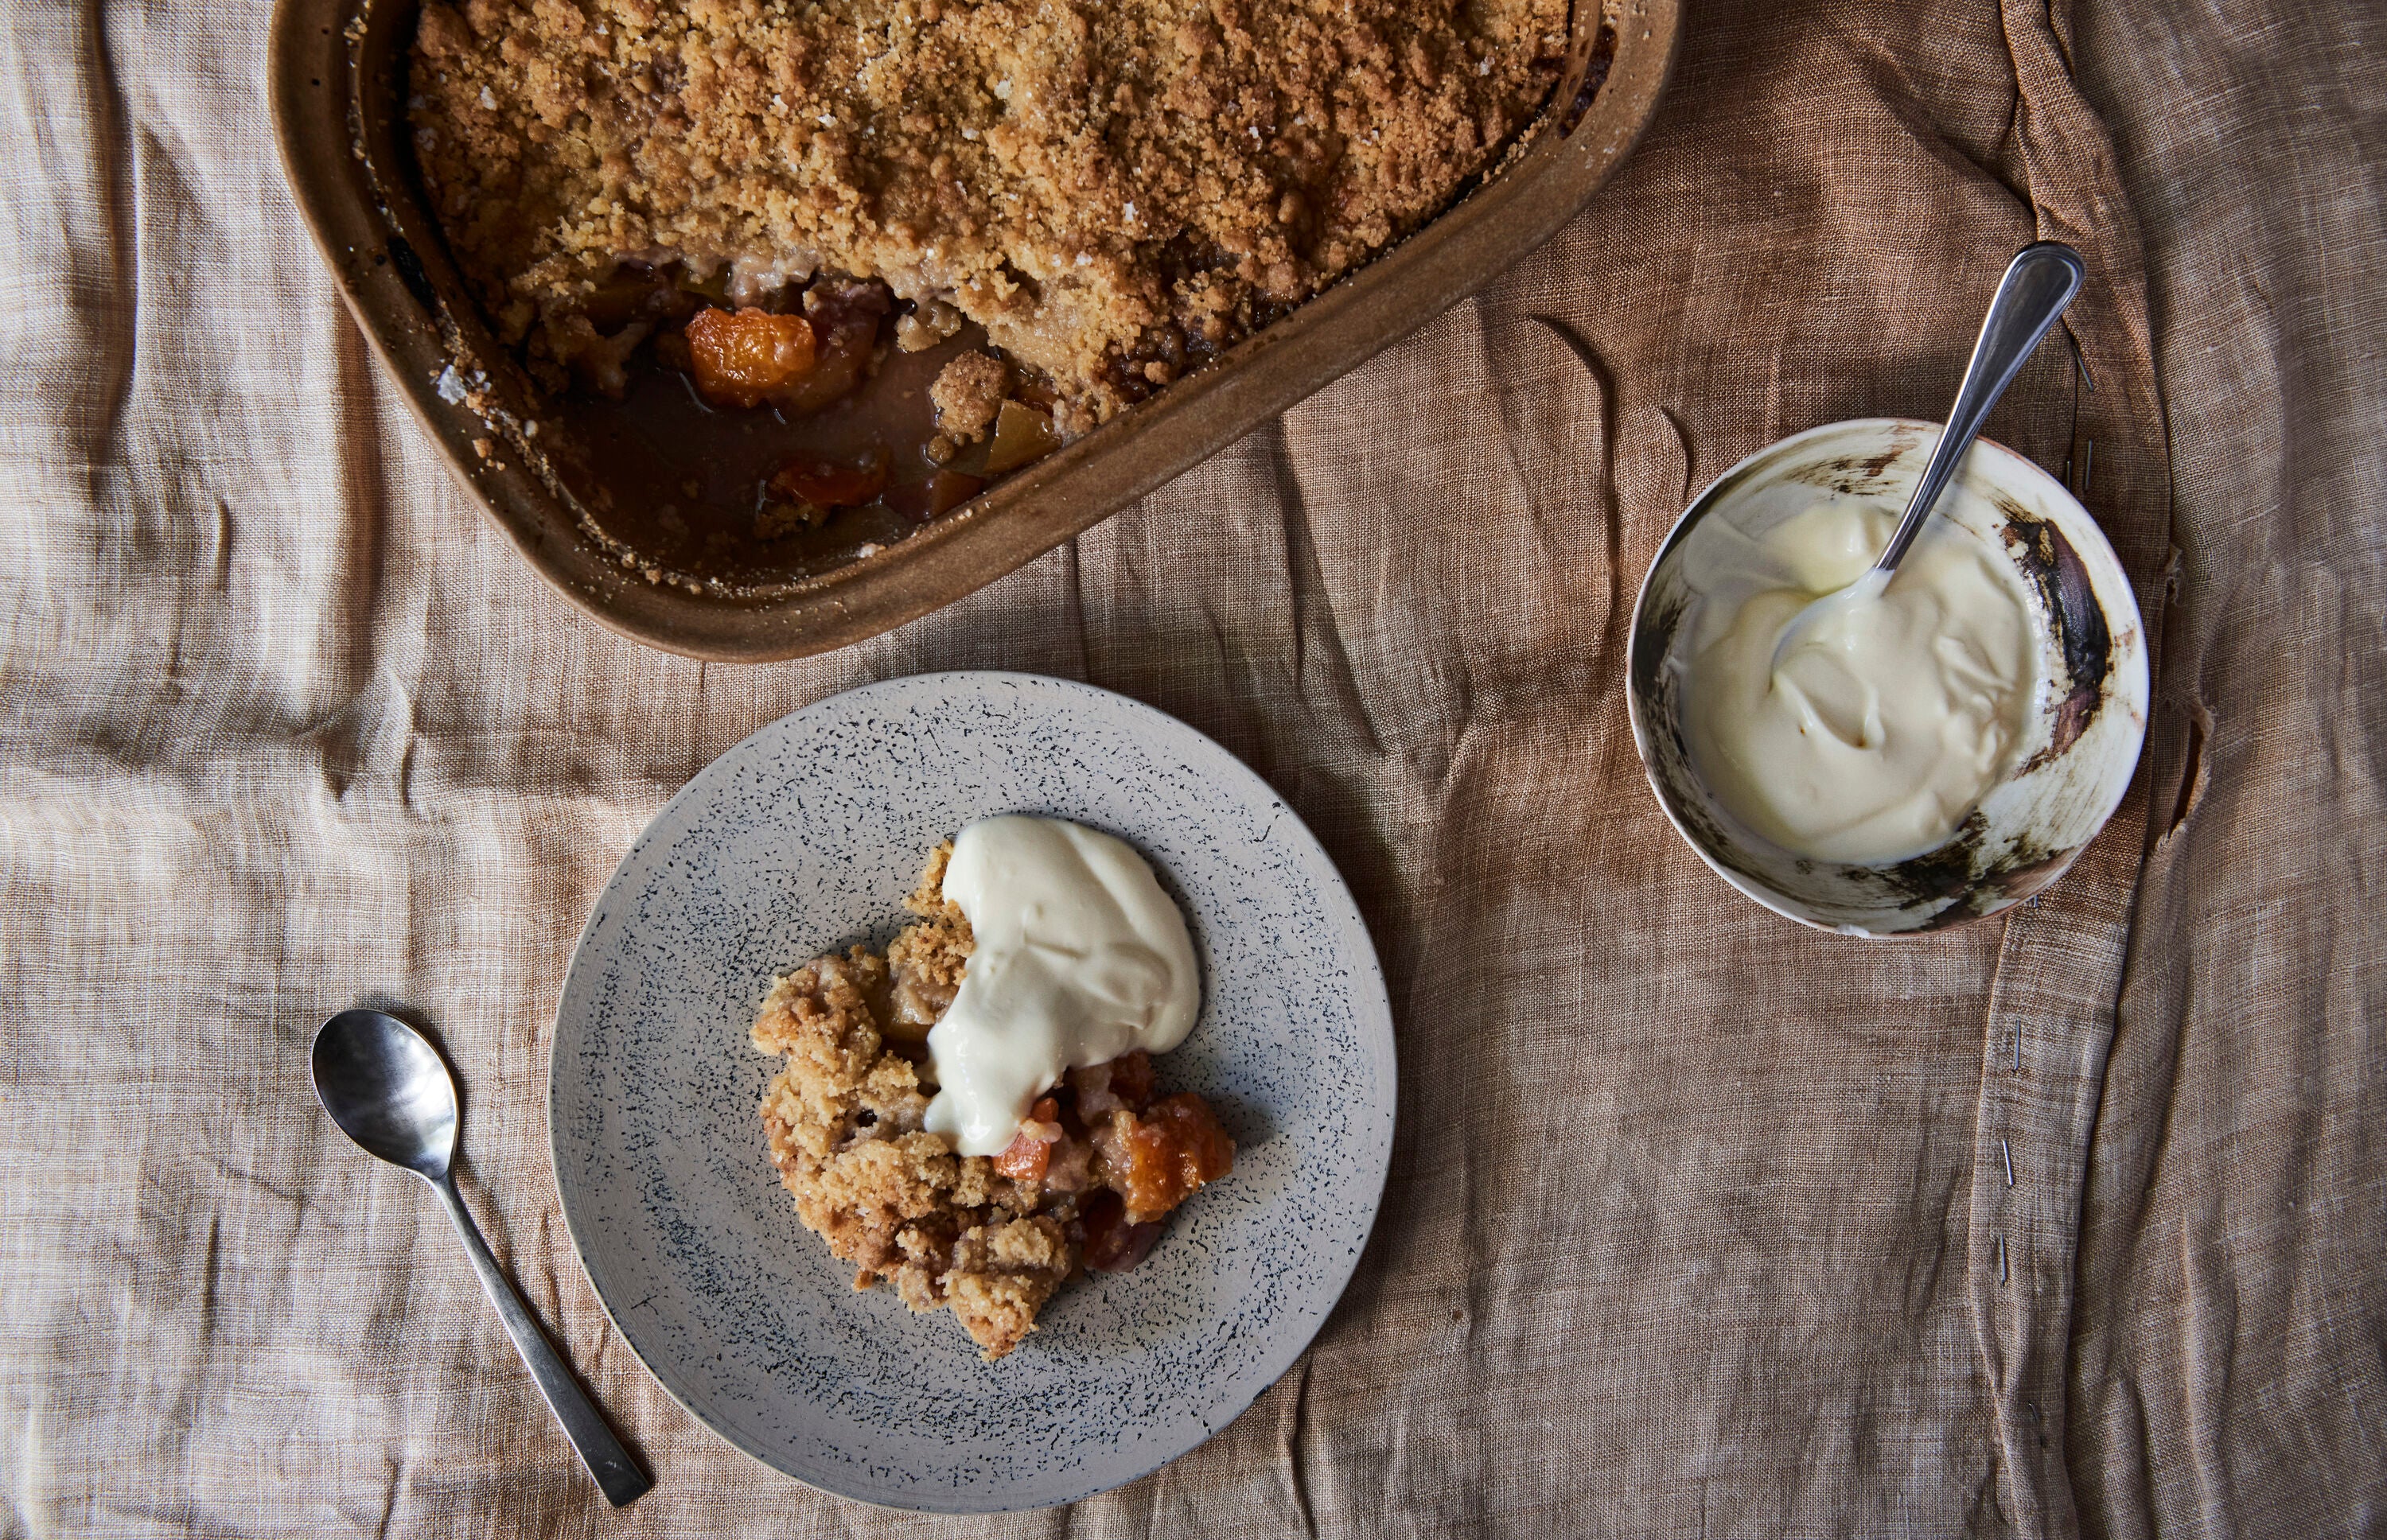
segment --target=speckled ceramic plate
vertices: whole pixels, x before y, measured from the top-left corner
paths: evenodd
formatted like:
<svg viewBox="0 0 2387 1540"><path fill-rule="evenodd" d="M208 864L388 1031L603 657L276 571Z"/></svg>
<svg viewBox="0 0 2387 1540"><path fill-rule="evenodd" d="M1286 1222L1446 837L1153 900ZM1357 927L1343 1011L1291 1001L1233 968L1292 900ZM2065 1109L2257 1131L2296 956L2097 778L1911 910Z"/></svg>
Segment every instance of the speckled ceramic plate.
<svg viewBox="0 0 2387 1540"><path fill-rule="evenodd" d="M1065 1502L1127 1482L1193 1448L1228 1423L1292 1365L1345 1287L1373 1220L1390 1157L1396 1080L1387 996L1371 944L1348 891L1314 838L1266 784L1213 741L1141 703L1082 684L1017 674L955 673L897 679L839 695L766 726L699 773L638 839L601 896L573 958L559 1009L549 1092L550 1133L563 1213L591 1281L621 1333L671 1395L729 1442L779 1471L833 1493L906 1508L979 1513ZM746 1032L771 977L825 951L890 938L927 851L974 818L1007 811L1065 817L1118 833L1143 852L1186 911L1205 975L1204 1014L1184 1045L1160 1061L1163 1085L1209 1097L1239 1142L1235 1172L1185 1205L1143 1267L1065 1287L1020 1350L990 1366L950 1314L913 1317L889 1290L854 1293L851 1269L800 1225L766 1156L756 1105L778 1061L754 1052Z"/></svg>

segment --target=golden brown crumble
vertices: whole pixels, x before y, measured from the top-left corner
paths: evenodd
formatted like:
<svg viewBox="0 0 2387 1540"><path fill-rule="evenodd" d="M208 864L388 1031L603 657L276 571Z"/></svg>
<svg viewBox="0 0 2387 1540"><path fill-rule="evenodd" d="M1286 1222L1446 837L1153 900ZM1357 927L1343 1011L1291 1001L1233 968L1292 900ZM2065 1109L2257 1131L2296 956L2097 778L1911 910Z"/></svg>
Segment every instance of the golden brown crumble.
<svg viewBox="0 0 2387 1540"><path fill-rule="evenodd" d="M1009 384L1009 370L1004 363L986 353L974 350L961 354L946 364L930 387L930 395L941 431L960 442L972 442L985 435L994 423Z"/></svg>
<svg viewBox="0 0 2387 1540"><path fill-rule="evenodd" d="M610 366L582 312L620 259L683 263L739 304L820 270L882 281L918 309L906 339L952 334L943 301L984 326L994 345L1050 383L1060 430L1074 435L1341 276L1436 212L1531 122L1561 71L1569 0L1470 0L1448 7L1402 0L428 0L419 24L410 103L418 153L444 227L503 335L542 360Z"/></svg>
<svg viewBox="0 0 2387 1540"><path fill-rule="evenodd" d="M958 990L973 945L966 918L941 893L950 841L935 850L907 906L917 917L879 957L862 947L819 958L774 981L750 1032L755 1048L786 1058L759 1107L770 1156L804 1224L855 1267L857 1290L887 1281L915 1312L951 1308L990 1360L1015 1350L1059 1284L1082 1267L1125 1271L1151 1248L1168 1211L1232 1168L1233 1145L1205 1102L1189 1092L1156 1100L1149 1056L1140 1052L1080 1071L1036 1104L1012 1146L994 1158L960 1156L945 1136L925 1130L928 1030Z"/></svg>
<svg viewBox="0 0 2387 1540"><path fill-rule="evenodd" d="M920 922L904 928L889 946L886 959L894 978L889 1012L883 1015L890 1037L921 1043L956 994L974 943L966 915L943 896L942 880L954 849L951 840L941 842L931 853L915 892L905 900L905 906Z"/></svg>

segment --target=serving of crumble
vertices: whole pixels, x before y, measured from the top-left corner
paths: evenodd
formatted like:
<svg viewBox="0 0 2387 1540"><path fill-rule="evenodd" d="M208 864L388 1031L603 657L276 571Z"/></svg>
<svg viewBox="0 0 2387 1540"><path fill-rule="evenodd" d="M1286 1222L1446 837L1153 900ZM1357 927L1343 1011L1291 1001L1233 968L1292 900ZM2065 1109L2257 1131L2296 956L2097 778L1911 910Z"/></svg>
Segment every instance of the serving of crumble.
<svg viewBox="0 0 2387 1540"><path fill-rule="evenodd" d="M803 1223L856 1269L857 1289L888 1282L915 1312L951 1308L990 1360L1010 1354L1034 1327L1037 1314L1067 1279L1083 1270L1126 1271L1139 1264L1160 1235L1166 1217L1197 1190L1231 1171L1235 1147L1208 1105L1195 1093L1159 1095L1150 1054L1141 1051L1071 1070L1036 1100L1007 1147L992 1156L960 1155L954 1139L924 1126L936 1079L928 1035L959 993L975 946L968 920L942 890L952 844L935 851L907 907L916 917L880 955L862 947L818 958L775 980L751 1029L755 1048L786 1059L760 1105L769 1155Z"/></svg>

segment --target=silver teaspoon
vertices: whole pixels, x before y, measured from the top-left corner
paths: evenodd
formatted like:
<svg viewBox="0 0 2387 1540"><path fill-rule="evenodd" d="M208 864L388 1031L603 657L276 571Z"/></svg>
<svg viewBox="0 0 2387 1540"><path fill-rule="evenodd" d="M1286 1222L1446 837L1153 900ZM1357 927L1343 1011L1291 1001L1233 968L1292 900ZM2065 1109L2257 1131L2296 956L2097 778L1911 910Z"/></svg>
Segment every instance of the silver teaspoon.
<svg viewBox="0 0 2387 1540"><path fill-rule="evenodd" d="M458 1098L447 1067L432 1045L405 1023L376 1010L348 1010L333 1016L317 1031L310 1056L313 1082L320 1101L335 1124L367 1153L423 1178L440 1196L485 1290L547 1402L611 1505L623 1507L649 1490L653 1483L624 1448L495 1261L456 1188L451 1170L459 1119Z"/></svg>
<svg viewBox="0 0 2387 1540"><path fill-rule="evenodd" d="M1779 637L1770 663L1774 672L1827 620L1876 600L1886 588L1980 431L1983 422L2048 332L2076 297L2085 279L2085 263L2076 249L2057 242L2040 242L2024 247L2009 265L1989 307L1947 423L1898 526L1876 563L1852 583L1801 608Z"/></svg>

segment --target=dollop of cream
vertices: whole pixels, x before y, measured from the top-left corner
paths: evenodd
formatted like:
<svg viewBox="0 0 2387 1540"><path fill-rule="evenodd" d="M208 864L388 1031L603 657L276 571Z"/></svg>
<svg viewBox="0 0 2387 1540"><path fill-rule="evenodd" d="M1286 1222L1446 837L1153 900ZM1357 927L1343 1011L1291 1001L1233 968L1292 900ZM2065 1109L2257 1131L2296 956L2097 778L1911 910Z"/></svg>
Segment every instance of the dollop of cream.
<svg viewBox="0 0 2387 1540"><path fill-rule="evenodd" d="M1852 864L1890 864L1943 845L2009 768L2032 701L2034 643L2019 577L1964 526L1944 517L1928 524L1892 580L1869 601L1837 606L1774 667L1775 643L1805 605L1863 576L1896 524L1890 510L1838 496L1723 549L1746 572L1705 574L1704 589L1747 594L1719 635L1702 634L1685 675L1685 726L1694 765L1720 802L1752 831L1794 854Z"/></svg>
<svg viewBox="0 0 2387 1540"><path fill-rule="evenodd" d="M957 994L927 1041L941 1089L927 1109L926 1128L951 1136L965 1155L996 1155L1011 1142L1036 1099L1072 1068L1103 1063L1139 1048L1159 1054L1179 1045L1192 1027L1199 1007L1199 983L1193 945L1183 918L1136 851L1112 836L1060 820L1007 814L973 823L959 832L944 876L943 891L970 922L974 945Z"/></svg>

